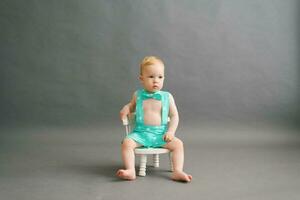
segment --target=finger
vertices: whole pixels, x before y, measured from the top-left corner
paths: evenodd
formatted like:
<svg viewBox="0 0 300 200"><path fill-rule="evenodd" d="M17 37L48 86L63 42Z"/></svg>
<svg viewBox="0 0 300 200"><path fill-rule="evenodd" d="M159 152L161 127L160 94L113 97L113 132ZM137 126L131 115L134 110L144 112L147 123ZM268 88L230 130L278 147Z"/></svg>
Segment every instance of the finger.
<svg viewBox="0 0 300 200"><path fill-rule="evenodd" d="M167 136L165 136L165 141L168 142L169 142L169 137Z"/></svg>
<svg viewBox="0 0 300 200"><path fill-rule="evenodd" d="M170 139L167 135L166 140L168 143L170 140Z"/></svg>

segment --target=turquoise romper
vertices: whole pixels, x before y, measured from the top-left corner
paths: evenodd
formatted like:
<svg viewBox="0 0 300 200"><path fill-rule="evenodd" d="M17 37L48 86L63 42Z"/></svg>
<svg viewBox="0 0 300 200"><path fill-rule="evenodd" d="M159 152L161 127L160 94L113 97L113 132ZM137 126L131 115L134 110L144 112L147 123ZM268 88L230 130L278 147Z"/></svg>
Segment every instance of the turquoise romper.
<svg viewBox="0 0 300 200"><path fill-rule="evenodd" d="M154 93L150 93L142 89L137 91L136 96L136 110L135 123L135 127L132 132L128 134L126 138L130 138L147 148L152 147L161 147L166 144L163 138L164 135L167 130L168 117L169 111L169 93L164 91L159 91ZM150 98L152 98L161 101L162 109L162 118L161 125L157 126L149 125L144 125L144 120L143 101Z"/></svg>

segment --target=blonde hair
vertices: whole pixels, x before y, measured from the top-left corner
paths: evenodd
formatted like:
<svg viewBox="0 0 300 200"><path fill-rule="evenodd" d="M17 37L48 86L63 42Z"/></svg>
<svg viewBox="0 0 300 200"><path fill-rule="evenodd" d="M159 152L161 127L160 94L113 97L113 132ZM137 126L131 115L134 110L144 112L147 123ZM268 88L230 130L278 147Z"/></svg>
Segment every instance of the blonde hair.
<svg viewBox="0 0 300 200"><path fill-rule="evenodd" d="M155 64L159 63L163 65L164 67L164 64L162 60L158 57L152 56L146 56L142 61L140 65L140 75L142 75L142 70L143 72L144 67Z"/></svg>

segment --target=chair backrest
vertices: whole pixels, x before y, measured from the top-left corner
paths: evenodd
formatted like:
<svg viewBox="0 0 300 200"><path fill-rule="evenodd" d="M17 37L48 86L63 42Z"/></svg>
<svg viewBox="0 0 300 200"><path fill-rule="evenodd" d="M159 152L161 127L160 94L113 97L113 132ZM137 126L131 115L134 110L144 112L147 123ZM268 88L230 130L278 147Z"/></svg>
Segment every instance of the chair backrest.
<svg viewBox="0 0 300 200"><path fill-rule="evenodd" d="M131 131L132 127L136 126L135 125L135 113L130 113L126 118L122 119L123 123L123 124L126 128L126 135L128 135Z"/></svg>
<svg viewBox="0 0 300 200"><path fill-rule="evenodd" d="M126 128L126 135L128 135L131 131L132 129L135 125L135 115L136 117L135 113L130 113L126 118L122 119L123 124ZM167 120L169 123L170 119L169 116Z"/></svg>

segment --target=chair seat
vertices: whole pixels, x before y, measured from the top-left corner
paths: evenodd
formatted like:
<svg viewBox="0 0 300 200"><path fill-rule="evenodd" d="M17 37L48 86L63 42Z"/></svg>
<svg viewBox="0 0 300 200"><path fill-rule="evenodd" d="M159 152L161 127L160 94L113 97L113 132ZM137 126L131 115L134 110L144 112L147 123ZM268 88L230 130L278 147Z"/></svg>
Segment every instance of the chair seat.
<svg viewBox="0 0 300 200"><path fill-rule="evenodd" d="M168 149L164 148L149 148L139 147L137 148L133 151L137 154L158 154L169 153L170 151Z"/></svg>

